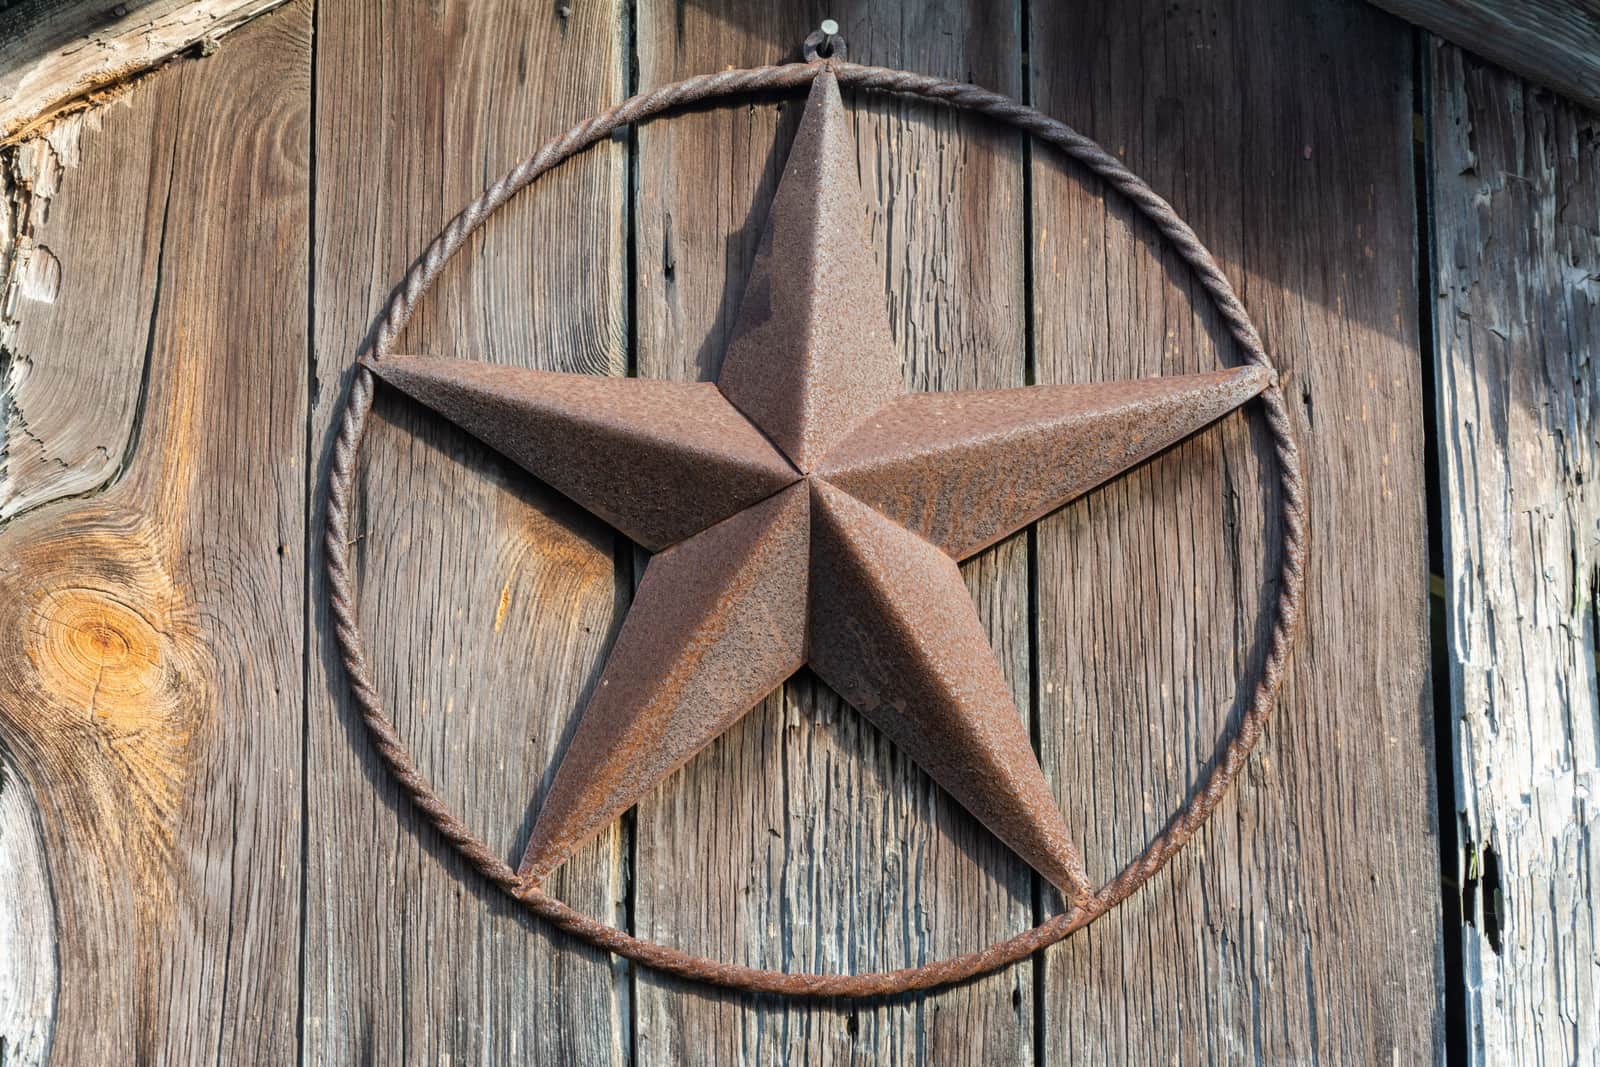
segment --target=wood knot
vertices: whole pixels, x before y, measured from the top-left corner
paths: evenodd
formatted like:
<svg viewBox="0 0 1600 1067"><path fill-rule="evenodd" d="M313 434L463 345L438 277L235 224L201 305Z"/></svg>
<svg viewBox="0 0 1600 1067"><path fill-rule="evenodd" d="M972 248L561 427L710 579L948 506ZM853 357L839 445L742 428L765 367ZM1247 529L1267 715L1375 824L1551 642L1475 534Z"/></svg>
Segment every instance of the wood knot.
<svg viewBox="0 0 1600 1067"><path fill-rule="evenodd" d="M210 704L212 663L189 606L158 562L159 555L137 529L86 522L80 530L19 545L4 590L22 654L0 654L0 729L25 758L45 800L88 834L154 873L168 860Z"/></svg>
<svg viewBox="0 0 1600 1067"><path fill-rule="evenodd" d="M78 587L48 593L34 611L39 622L30 633L29 656L41 679L64 705L82 707L87 716L108 724L144 718L151 707L172 702L161 693L171 679L165 678L163 636L149 617L101 590Z"/></svg>

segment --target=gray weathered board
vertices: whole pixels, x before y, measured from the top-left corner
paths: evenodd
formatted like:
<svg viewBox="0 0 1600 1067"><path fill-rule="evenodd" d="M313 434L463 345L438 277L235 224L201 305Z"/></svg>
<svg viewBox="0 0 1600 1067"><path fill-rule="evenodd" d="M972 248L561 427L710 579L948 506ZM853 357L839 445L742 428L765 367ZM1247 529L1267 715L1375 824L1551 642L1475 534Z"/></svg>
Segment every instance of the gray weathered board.
<svg viewBox="0 0 1600 1067"><path fill-rule="evenodd" d="M1600 108L1600 0L1370 0L1388 10L1547 87L1553 88L1592 108Z"/></svg>
<svg viewBox="0 0 1600 1067"><path fill-rule="evenodd" d="M1600 865L1594 834L1600 822L1600 489L1600 173L1600 118L1446 45L1428 49L1434 308L1443 561L1462 853L1458 878L1468 889L1463 946L1467 1017L1475 1063L1600 1063L1600 914L1595 897Z"/></svg>
<svg viewBox="0 0 1600 1067"><path fill-rule="evenodd" d="M1445 983L1427 654L1424 359L1412 107L1421 98L1411 29L1353 0L1058 6L858 2L780 12L760 4L294 3L5 151L4 462L0 475L0 754L0 1062L234 1062L672 1062L1427 1061L1443 1052ZM1316 521L1305 635L1280 711L1238 791L1186 853L1117 914L1030 962L951 990L881 1002L807 1004L708 992L608 959L515 912L418 825L367 746L339 675L321 602L318 489L327 426L386 289L455 209L542 140L631 91L697 72L783 59L824 14L840 19L854 59L972 79L1028 98L1100 139L1168 196L1216 252L1261 326L1295 400ZM802 679L768 701L560 873L556 891L587 912L694 951L776 967L862 970L962 951L1033 924L1042 905L1036 880L818 682ZM1258 428L1237 417L982 556L966 572L1068 817L1102 876L1161 825L1237 713L1237 682L1261 651L1256 609L1271 592L1270 470ZM381 397L363 468L357 556L375 671L421 764L456 809L513 857L621 616L639 560L605 528L409 402ZM1014 134L919 103L853 100L868 230L911 385L939 389L1200 370L1236 358L1183 267L1113 194ZM714 372L799 108L762 98L656 123L598 146L508 206L445 274L406 336L409 350L566 370L702 377ZM1558 275L1476 261L1508 302L1537 298L1571 336L1594 338L1594 138L1570 110L1528 99L1579 146L1583 165L1525 176L1576 237L1543 236L1518 255L1567 254ZM1521 1030L1505 1004L1556 950L1530 943L1475 1016L1516 1049L1568 1017L1571 1058L1594 1054L1593 955L1561 935L1582 978L1540 989ZM1435 112L1524 108L1520 85L1441 58L1431 68ZM1433 259L1470 232L1471 178L1442 172L1453 134L1435 116ZM1593 469L1592 385L1573 346L1557 410L1573 441L1567 481ZM1572 618L1592 639L1594 497L1574 496ZM1572 717L1586 713L1582 646L1568 645ZM1444 472L1440 487L1463 515L1482 486ZM1449 581L1466 590L1477 573L1451 556ZM1507 464L1495 489L1542 475ZM1447 363L1444 301L1430 320ZM1458 411L1439 371L1441 420Z"/></svg>

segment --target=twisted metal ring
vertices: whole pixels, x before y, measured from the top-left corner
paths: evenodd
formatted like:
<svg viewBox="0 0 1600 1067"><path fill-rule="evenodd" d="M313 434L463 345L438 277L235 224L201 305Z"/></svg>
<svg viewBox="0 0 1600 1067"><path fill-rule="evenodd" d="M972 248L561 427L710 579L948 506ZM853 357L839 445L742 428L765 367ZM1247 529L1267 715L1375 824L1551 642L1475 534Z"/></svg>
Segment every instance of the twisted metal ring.
<svg viewBox="0 0 1600 1067"><path fill-rule="evenodd" d="M1265 657L1240 723L1193 794L1137 857L1087 900L1013 937L972 953L891 971L847 975L790 973L712 960L633 936L583 914L539 889L523 885L513 869L445 806L396 732L375 685L358 624L349 556L349 517L358 453L374 393L374 374L358 363L351 378L328 467L325 537L326 574L330 609L352 695L381 758L424 819L484 877L558 928L603 949L664 972L729 988L798 996L884 996L953 983L1011 964L1071 934L1119 903L1160 870L1203 824L1244 766L1270 714L1295 637L1303 588L1307 529L1305 491L1287 405L1277 380L1259 397L1277 461L1282 545L1278 592ZM913 73L830 60L737 70L695 77L638 95L583 121L513 168L445 226L393 292L377 326L368 360L391 354L416 305L449 259L498 207L541 175L625 125L704 100L804 86L822 69L832 69L841 85L926 98L988 116L1060 149L1118 190L1171 241L1211 297L1248 363L1273 368L1248 314L1214 259L1170 205L1093 140L1015 100L976 86Z"/></svg>

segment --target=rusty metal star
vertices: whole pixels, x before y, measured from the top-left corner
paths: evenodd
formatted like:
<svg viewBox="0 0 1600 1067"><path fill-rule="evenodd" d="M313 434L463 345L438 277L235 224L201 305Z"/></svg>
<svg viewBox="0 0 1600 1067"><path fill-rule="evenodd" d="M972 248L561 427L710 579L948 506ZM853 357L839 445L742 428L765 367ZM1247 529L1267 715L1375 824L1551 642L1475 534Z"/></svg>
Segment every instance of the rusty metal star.
<svg viewBox="0 0 1600 1067"><path fill-rule="evenodd" d="M807 664L1072 903L1088 899L1093 890L957 564L1218 419L1267 387L1271 375L1260 368L1094 384L907 395L863 229L855 150L835 78L826 69L817 75L782 177L718 381L695 384L542 372L459 360L394 356L371 364L373 373L472 433L654 554L535 823L518 873L527 885L541 884L565 859Z"/></svg>

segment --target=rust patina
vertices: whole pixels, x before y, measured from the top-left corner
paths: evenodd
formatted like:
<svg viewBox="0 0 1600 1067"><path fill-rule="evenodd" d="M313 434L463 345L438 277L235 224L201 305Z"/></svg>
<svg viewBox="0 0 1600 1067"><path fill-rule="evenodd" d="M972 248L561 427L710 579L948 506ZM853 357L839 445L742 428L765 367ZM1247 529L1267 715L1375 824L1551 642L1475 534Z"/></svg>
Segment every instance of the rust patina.
<svg viewBox="0 0 1600 1067"><path fill-rule="evenodd" d="M956 564L1200 429L1269 387L1272 375L1261 366L1131 382L906 395L863 222L855 154L835 76L818 73L768 221L721 374L715 385L557 374L443 359L388 357L369 364L374 373L485 441L655 554L537 819L518 876L530 889L804 665L810 666L1074 905L1095 895Z"/></svg>

